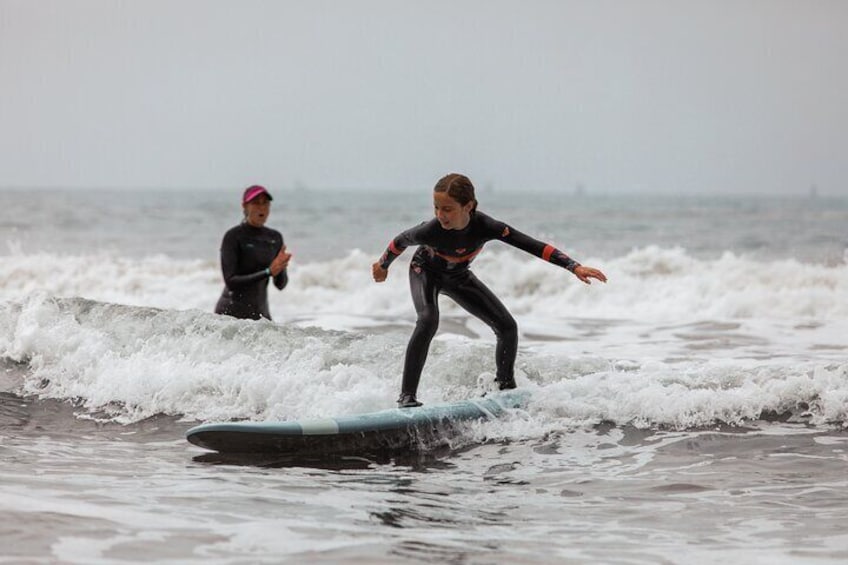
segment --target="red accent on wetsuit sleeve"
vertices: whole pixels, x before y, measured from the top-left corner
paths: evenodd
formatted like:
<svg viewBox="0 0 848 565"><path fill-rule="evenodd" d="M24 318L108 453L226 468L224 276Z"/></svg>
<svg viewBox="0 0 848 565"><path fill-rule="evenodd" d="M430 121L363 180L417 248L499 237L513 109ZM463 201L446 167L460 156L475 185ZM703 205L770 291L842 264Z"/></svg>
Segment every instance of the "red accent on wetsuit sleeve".
<svg viewBox="0 0 848 565"><path fill-rule="evenodd" d="M550 261L550 259L553 254L556 250L553 246L549 245L546 245L543 250L542 253L542 259L546 261Z"/></svg>
<svg viewBox="0 0 848 565"><path fill-rule="evenodd" d="M388 247L391 252L396 255L400 255L402 252L402 250L398 250L396 246L395 245L394 240L390 241L390 242Z"/></svg>

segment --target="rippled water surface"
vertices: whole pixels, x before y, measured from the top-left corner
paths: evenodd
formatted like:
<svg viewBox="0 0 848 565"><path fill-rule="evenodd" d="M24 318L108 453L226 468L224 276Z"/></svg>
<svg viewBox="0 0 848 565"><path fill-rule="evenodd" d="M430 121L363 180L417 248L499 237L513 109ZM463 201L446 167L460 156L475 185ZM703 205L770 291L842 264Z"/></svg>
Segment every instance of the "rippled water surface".
<svg viewBox="0 0 848 565"><path fill-rule="evenodd" d="M712 563L728 558L735 562L844 562L848 557L848 536L843 529L848 512L848 432L811 430L801 425L759 422L754 427L681 432L648 431L607 426L527 440L493 441L435 453L304 460L266 456L227 458L192 447L180 437L188 425L169 418L155 418L128 427L67 419L69 408L50 402L27 402L6 394L2 401L0 508L6 519L0 529L7 562L116 563L130 561L246 563L302 562L577 563Z"/></svg>

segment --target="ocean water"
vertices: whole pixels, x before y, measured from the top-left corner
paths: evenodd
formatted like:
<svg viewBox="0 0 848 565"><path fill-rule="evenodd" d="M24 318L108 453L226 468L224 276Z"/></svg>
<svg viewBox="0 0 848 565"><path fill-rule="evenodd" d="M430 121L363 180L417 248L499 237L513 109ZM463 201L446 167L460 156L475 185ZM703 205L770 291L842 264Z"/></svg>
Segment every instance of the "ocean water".
<svg viewBox="0 0 848 565"><path fill-rule="evenodd" d="M276 191L269 225L282 231L293 257L288 289L270 294L274 321L240 321L210 313L222 288L217 255L222 233L239 221L238 190L5 190L0 190L0 508L0 563L756 563L845 563L848 553L848 198L709 197L585 195L482 191L481 209L607 273L609 284L583 285L569 273L492 241L472 267L514 313L521 332L516 381L533 394L528 408L499 421L477 423L447 444L423 445L415 452L318 459L223 458L186 443L183 432L199 422L246 419L263 421L346 415L392 407L398 392L402 358L415 319L405 277L410 251L398 260L382 286L370 280L370 267L391 237L431 215L430 192ZM492 388L494 340L489 329L444 298L442 323L422 378L419 396L426 404L479 396Z"/></svg>

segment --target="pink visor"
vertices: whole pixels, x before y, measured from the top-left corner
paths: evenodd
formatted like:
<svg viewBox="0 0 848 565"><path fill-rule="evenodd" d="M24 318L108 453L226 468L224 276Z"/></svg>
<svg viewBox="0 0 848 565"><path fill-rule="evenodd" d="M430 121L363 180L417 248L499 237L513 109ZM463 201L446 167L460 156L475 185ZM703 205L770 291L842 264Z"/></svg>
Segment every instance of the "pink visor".
<svg viewBox="0 0 848 565"><path fill-rule="evenodd" d="M243 204L245 204L256 198L258 196L262 194L266 195L269 201L274 200L270 194L265 187L258 185L253 185L245 189L242 200Z"/></svg>

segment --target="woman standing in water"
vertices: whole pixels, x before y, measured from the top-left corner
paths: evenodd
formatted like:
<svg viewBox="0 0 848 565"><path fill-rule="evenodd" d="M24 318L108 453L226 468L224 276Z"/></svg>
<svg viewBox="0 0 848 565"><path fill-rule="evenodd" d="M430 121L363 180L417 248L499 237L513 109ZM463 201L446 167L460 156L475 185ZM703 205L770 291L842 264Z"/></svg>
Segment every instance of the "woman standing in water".
<svg viewBox="0 0 848 565"><path fill-rule="evenodd" d="M401 407L421 406L415 397L431 341L437 331L439 320L438 295L445 294L493 329L497 337L496 354L496 382L501 390L515 388L514 371L518 337L516 322L501 302L469 269L470 263L488 240L499 240L570 271L584 283L591 284L592 278L606 283L606 277L600 270L582 265L562 252L478 211L473 184L466 176L454 173L440 179L433 190L435 218L403 232L391 241L381 258L372 265L373 278L378 283L386 280L390 264L410 245L420 245L411 261L409 274L412 297L417 314L417 322L407 348L400 396L397 403Z"/></svg>
<svg viewBox="0 0 848 565"><path fill-rule="evenodd" d="M226 232L221 245L221 264L225 286L222 294L216 305L215 312L245 319L271 318L268 304L267 291L268 281L272 279L277 289L282 290L288 284L287 267L292 254L287 253L281 233L265 226L269 214L272 197L263 186L253 185L244 190L242 201L244 221Z"/></svg>

